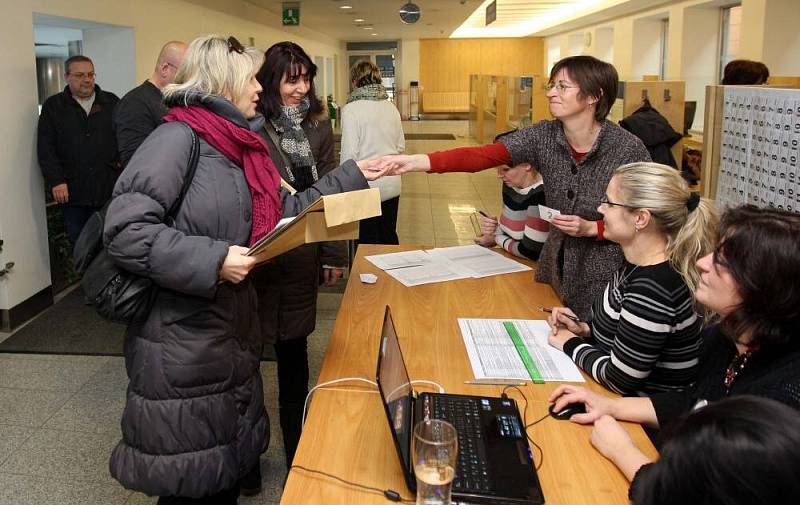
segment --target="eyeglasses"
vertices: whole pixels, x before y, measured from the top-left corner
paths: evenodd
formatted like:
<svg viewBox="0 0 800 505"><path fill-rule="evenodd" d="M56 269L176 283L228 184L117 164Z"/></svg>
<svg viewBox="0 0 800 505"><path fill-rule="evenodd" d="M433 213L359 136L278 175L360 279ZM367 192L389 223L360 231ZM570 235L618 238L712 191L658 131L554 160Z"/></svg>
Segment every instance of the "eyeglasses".
<svg viewBox="0 0 800 505"><path fill-rule="evenodd" d="M618 203L617 203L609 201L607 196L605 196L601 199L600 204L602 205L613 206L617 206L627 208L632 208L630 209L637 208L626 204Z"/></svg>
<svg viewBox="0 0 800 505"><path fill-rule="evenodd" d="M178 66L174 64L169 62L165 62L167 66L174 68L176 71L178 68Z"/></svg>
<svg viewBox="0 0 800 505"><path fill-rule="evenodd" d="M239 54L243 54L245 50L244 46L234 37L230 36L227 40L228 47L229 53L234 51Z"/></svg>
<svg viewBox="0 0 800 505"><path fill-rule="evenodd" d="M550 82L544 87L548 92L555 88L559 94L563 94L569 89L577 89L579 86L574 86L566 85L562 80L557 83Z"/></svg>
<svg viewBox="0 0 800 505"><path fill-rule="evenodd" d="M86 77L91 78L89 79L94 79L96 76L95 72L81 73L83 72L79 73L69 73L68 75L72 76L78 79L83 79Z"/></svg>

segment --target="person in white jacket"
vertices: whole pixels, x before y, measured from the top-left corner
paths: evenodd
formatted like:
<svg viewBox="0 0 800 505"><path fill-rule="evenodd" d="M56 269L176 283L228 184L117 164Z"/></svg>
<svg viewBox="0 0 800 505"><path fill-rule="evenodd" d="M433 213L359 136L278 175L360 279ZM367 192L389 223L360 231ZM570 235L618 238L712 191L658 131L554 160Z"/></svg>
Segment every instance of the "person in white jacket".
<svg viewBox="0 0 800 505"><path fill-rule="evenodd" d="M350 77L353 89L341 113L342 128L340 161L370 159L376 159L383 155L403 153L405 147L405 141L400 115L395 105L390 101L383 85L380 69L374 64L368 61L359 61L351 68ZM361 221L359 243L384 244L398 244L399 240L396 231L396 227L401 187L400 176L390 176L370 183L370 187L378 187L381 194L382 215Z"/></svg>

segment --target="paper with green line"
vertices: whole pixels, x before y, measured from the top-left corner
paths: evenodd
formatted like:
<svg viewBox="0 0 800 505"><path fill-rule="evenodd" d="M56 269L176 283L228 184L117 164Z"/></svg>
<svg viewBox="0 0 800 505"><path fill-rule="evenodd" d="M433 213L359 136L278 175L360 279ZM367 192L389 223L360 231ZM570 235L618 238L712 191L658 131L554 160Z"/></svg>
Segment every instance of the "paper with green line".
<svg viewBox="0 0 800 505"><path fill-rule="evenodd" d="M514 379L539 383L550 381L584 382L581 372L568 356L549 345L547 340L551 329L545 320L458 318L458 322L467 353L476 379L489 379L493 378Z"/></svg>
<svg viewBox="0 0 800 505"><path fill-rule="evenodd" d="M523 363L529 374L531 379L534 383L541 384L545 382L529 353L512 321L504 321L503 324L517 351Z"/></svg>

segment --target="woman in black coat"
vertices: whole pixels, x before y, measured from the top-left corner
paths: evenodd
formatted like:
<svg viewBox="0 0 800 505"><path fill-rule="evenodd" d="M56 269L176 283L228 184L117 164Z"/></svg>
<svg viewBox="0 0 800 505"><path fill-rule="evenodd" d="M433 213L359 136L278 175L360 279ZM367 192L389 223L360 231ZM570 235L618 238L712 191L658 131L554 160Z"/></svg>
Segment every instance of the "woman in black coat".
<svg viewBox="0 0 800 505"><path fill-rule="evenodd" d="M346 241L306 244L279 256L254 271L252 277L257 291L259 320L265 341L276 346L280 425L283 437L287 468L291 465L300 437L304 402L308 392L309 371L307 345L307 337L315 330L318 289L320 282L328 286L334 286L348 264ZM298 191L303 191L315 184L335 167L333 134L331 124L316 94L314 83L317 67L302 48L291 42L279 42L265 52L265 60L256 77L263 88L259 109L266 119L259 133L268 144L271 156L283 180Z"/></svg>
<svg viewBox="0 0 800 505"><path fill-rule="evenodd" d="M617 420L638 422L653 427L664 427L692 409L729 397L748 395L770 398L800 410L800 338L796 335L800 321L800 220L799 214L745 206L727 211L722 218L719 244L714 252L697 261L702 276L696 294L696 300L721 316L720 321L705 335L696 383L682 392L661 393L646 397L609 398L575 386L560 386L550 397L556 412L571 403L584 403L587 413L572 415L571 420L582 424L594 423L591 442L631 480L649 459L635 447Z"/></svg>
<svg viewBox="0 0 800 505"><path fill-rule="evenodd" d="M346 164L304 192L291 196L280 188L280 179L261 138L255 132L264 122L255 110L261 88L253 75L264 57L257 49L244 47L232 37L206 36L191 42L174 84L165 89L165 102L170 108L165 124L156 129L136 152L117 183L106 217L104 238L110 255L118 265L136 274L150 277L160 289L146 322L128 327L125 343L126 367L130 381L122 421L122 439L111 455L110 471L125 487L160 497L159 504L190 503L236 504L239 498L239 480L256 466L270 439L259 365L263 343L256 314L256 293L247 277L255 260L244 255L247 247L271 230L283 215L293 215L323 194L368 187L366 177L355 163ZM172 226L165 224L165 213L176 200L184 181L191 149L191 134L178 120L188 124L200 138L200 155L196 172Z"/></svg>

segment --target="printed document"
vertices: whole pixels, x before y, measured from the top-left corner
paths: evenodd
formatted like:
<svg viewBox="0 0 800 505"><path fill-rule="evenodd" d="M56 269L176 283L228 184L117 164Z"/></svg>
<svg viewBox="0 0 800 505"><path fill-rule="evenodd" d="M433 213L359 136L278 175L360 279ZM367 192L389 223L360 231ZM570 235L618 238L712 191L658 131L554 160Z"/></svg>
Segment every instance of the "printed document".
<svg viewBox="0 0 800 505"><path fill-rule="evenodd" d="M406 286L411 286L469 278L478 278L502 274L531 270L531 268L506 257L499 253L477 245L471 245L427 250L418 250L367 256L366 259Z"/></svg>
<svg viewBox="0 0 800 505"><path fill-rule="evenodd" d="M458 322L474 374L476 379L491 378L516 379L530 381L531 377L504 323L512 323L543 380L548 381L585 382L579 369L567 355L548 344L549 326L546 320L493 319L481 319L459 318Z"/></svg>

